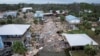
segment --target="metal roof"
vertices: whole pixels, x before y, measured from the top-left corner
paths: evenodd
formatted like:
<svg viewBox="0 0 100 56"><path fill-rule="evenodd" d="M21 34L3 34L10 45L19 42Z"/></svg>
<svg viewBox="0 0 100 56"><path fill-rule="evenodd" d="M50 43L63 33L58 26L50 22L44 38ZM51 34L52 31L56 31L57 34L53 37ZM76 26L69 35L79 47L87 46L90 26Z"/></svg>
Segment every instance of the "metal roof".
<svg viewBox="0 0 100 56"><path fill-rule="evenodd" d="M74 24L80 23L80 19L72 15L69 15L65 17L66 21L67 21L72 24L73 24L76 23Z"/></svg>
<svg viewBox="0 0 100 56"><path fill-rule="evenodd" d="M30 26L31 25L19 24L6 24L8 25L4 25L0 27L0 35L23 35L27 30Z"/></svg>
<svg viewBox="0 0 100 56"><path fill-rule="evenodd" d="M84 46L88 44L92 44L91 43L94 45L98 45L98 43L97 43L87 35L85 34L66 34L64 33L61 35L65 36L66 39L71 47L76 46Z"/></svg>
<svg viewBox="0 0 100 56"><path fill-rule="evenodd" d="M35 12L34 17L43 17L44 15L43 11L36 11L36 14Z"/></svg>

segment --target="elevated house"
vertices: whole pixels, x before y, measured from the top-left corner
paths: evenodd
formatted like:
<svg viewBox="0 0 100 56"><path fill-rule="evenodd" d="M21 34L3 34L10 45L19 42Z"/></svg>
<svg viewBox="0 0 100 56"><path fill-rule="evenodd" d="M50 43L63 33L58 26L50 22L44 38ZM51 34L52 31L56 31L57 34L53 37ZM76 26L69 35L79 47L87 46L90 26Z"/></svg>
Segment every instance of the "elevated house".
<svg viewBox="0 0 100 56"><path fill-rule="evenodd" d="M68 10L50 10L50 13L54 14L53 15L58 17L60 15L64 15L65 17L68 12Z"/></svg>
<svg viewBox="0 0 100 56"><path fill-rule="evenodd" d="M3 13L0 13L0 19L3 19Z"/></svg>
<svg viewBox="0 0 100 56"><path fill-rule="evenodd" d="M92 38L85 34L66 34L64 33L61 35L65 37L65 41L68 43L69 47L69 48L73 50L74 49L78 49L76 48L80 49L83 49L85 45L86 47L87 44L91 44L95 46L98 46L98 43L93 40Z"/></svg>
<svg viewBox="0 0 100 56"><path fill-rule="evenodd" d="M34 9L31 7L24 7L23 9L22 7L22 12L26 12L31 11Z"/></svg>
<svg viewBox="0 0 100 56"><path fill-rule="evenodd" d="M80 24L81 22L80 18L76 17L72 15L69 15L65 16L65 19L68 24L69 28L69 29L76 30L78 28L74 25Z"/></svg>
<svg viewBox="0 0 100 56"><path fill-rule="evenodd" d="M66 17L65 15L65 20L70 24L79 24L80 23L80 19L79 18L72 15L67 15Z"/></svg>
<svg viewBox="0 0 100 56"><path fill-rule="evenodd" d="M53 16L53 13L44 13L44 16Z"/></svg>
<svg viewBox="0 0 100 56"><path fill-rule="evenodd" d="M43 11L36 11L34 15L35 18L42 19L43 20L44 19L44 15Z"/></svg>
<svg viewBox="0 0 100 56"><path fill-rule="evenodd" d="M7 11L3 13L3 18L6 18L10 16L13 18L16 18L17 16L17 11Z"/></svg>
<svg viewBox="0 0 100 56"><path fill-rule="evenodd" d="M6 25L0 26L0 35L2 42L1 43L3 42L2 46L6 47L7 45L8 47L12 46L14 41L20 41L24 44L27 44L28 42L31 38L31 33L29 31L30 25L24 24L8 24ZM1 45L2 44L0 44L0 45Z"/></svg>

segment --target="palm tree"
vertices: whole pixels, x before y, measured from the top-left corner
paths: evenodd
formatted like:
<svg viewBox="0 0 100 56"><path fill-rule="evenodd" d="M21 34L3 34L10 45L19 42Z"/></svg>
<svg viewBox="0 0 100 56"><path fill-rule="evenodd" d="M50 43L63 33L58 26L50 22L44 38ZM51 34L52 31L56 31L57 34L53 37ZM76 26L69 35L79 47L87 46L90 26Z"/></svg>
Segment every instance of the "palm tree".
<svg viewBox="0 0 100 56"><path fill-rule="evenodd" d="M26 50L27 51L25 47L23 46L22 42L18 41L15 41L12 47L14 53L21 54L25 54Z"/></svg>

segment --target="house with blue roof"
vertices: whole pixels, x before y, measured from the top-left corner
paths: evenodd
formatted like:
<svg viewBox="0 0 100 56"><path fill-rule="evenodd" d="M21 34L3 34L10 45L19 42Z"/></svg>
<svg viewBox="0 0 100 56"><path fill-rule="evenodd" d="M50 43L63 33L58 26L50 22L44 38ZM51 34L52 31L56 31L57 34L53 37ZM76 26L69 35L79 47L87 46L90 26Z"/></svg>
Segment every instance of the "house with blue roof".
<svg viewBox="0 0 100 56"><path fill-rule="evenodd" d="M72 15L67 15L66 17L65 15L65 20L70 24L79 24L80 22L80 18L76 17Z"/></svg>
<svg viewBox="0 0 100 56"><path fill-rule="evenodd" d="M43 11L36 11L34 15L35 18L42 19L43 20L44 15Z"/></svg>

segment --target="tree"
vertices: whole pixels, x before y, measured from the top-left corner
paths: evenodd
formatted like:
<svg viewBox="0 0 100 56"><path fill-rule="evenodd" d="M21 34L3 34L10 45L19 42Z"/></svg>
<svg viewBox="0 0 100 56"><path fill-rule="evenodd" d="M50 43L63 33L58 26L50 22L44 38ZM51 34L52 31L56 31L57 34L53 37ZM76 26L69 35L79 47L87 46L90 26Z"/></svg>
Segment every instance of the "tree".
<svg viewBox="0 0 100 56"><path fill-rule="evenodd" d="M60 17L60 21L63 22L65 21L65 18L62 14Z"/></svg>
<svg viewBox="0 0 100 56"><path fill-rule="evenodd" d="M16 18L14 21L15 24L25 24L25 21L21 18Z"/></svg>
<svg viewBox="0 0 100 56"><path fill-rule="evenodd" d="M11 19L7 19L7 24L12 24L13 22L13 20Z"/></svg>
<svg viewBox="0 0 100 56"><path fill-rule="evenodd" d="M28 17L24 14L23 18L26 19Z"/></svg>
<svg viewBox="0 0 100 56"><path fill-rule="evenodd" d="M23 54L25 54L26 50L27 51L25 47L23 46L22 42L18 41L15 41L12 47L14 53Z"/></svg>
<svg viewBox="0 0 100 56"><path fill-rule="evenodd" d="M33 22L36 24L38 24L38 20L36 19L35 18Z"/></svg>
<svg viewBox="0 0 100 56"><path fill-rule="evenodd" d="M89 56L95 56L97 54L98 50L97 48L92 45L88 45L90 44L86 45L84 49L86 54Z"/></svg>
<svg viewBox="0 0 100 56"><path fill-rule="evenodd" d="M89 21L84 21L83 23L83 27L84 25L87 29L91 29L92 25L91 27L91 23L87 22Z"/></svg>
<svg viewBox="0 0 100 56"><path fill-rule="evenodd" d="M12 19L14 17L12 15L8 15L7 18L8 19Z"/></svg>
<svg viewBox="0 0 100 56"><path fill-rule="evenodd" d="M7 23L6 20L0 20L0 25L3 25Z"/></svg>
<svg viewBox="0 0 100 56"><path fill-rule="evenodd" d="M100 34L100 27L98 27L97 29L96 27L95 34L98 35Z"/></svg>

